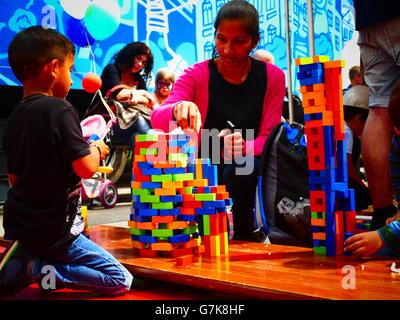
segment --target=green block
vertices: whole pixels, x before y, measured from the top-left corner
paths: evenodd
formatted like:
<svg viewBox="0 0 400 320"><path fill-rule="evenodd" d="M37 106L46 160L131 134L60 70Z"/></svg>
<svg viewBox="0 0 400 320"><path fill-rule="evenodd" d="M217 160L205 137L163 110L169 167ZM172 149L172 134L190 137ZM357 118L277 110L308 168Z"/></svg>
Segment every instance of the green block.
<svg viewBox="0 0 400 320"><path fill-rule="evenodd" d="M140 148L140 155L158 155L158 149L156 148Z"/></svg>
<svg viewBox="0 0 400 320"><path fill-rule="evenodd" d="M135 228L130 228L130 234L133 235L146 235L146 230L143 230Z"/></svg>
<svg viewBox="0 0 400 320"><path fill-rule="evenodd" d="M182 174L173 174L173 181L186 181L193 180L194 178L194 174L192 173L186 173Z"/></svg>
<svg viewBox="0 0 400 320"><path fill-rule="evenodd" d="M152 230L152 236L155 237L169 237L174 235L172 229L158 229L156 230Z"/></svg>
<svg viewBox="0 0 400 320"><path fill-rule="evenodd" d="M152 195L143 195L145 196L140 196L140 202L143 203L159 203L160 201L160 196Z"/></svg>
<svg viewBox="0 0 400 320"><path fill-rule="evenodd" d="M216 201L216 194L212 193L208 194L195 194L194 196L196 201Z"/></svg>
<svg viewBox="0 0 400 320"><path fill-rule="evenodd" d="M191 225L187 228L184 228L183 230L183 234L190 234L198 232L198 226L196 225Z"/></svg>
<svg viewBox="0 0 400 320"><path fill-rule="evenodd" d="M185 187L185 190L186 194L193 194L193 187Z"/></svg>
<svg viewBox="0 0 400 320"><path fill-rule="evenodd" d="M168 155L168 161L183 161L188 160L188 154L184 153L172 153Z"/></svg>
<svg viewBox="0 0 400 320"><path fill-rule="evenodd" d="M311 212L311 218L314 219L325 219L326 217L326 216L325 212Z"/></svg>
<svg viewBox="0 0 400 320"><path fill-rule="evenodd" d="M210 222L209 215L203 215L203 229L204 235L211 235L210 230Z"/></svg>
<svg viewBox="0 0 400 320"><path fill-rule="evenodd" d="M134 195L143 196L147 196L151 195L151 190L147 189L138 189L134 188L136 189L132 189L132 194Z"/></svg>
<svg viewBox="0 0 400 320"><path fill-rule="evenodd" d="M314 253L319 254L327 255L326 254L326 247L320 246L318 247L314 247Z"/></svg>
<svg viewBox="0 0 400 320"><path fill-rule="evenodd" d="M154 182L162 182L173 181L173 175L171 174L165 174L163 175L152 175L151 177L151 181Z"/></svg>
<svg viewBox="0 0 400 320"><path fill-rule="evenodd" d="M144 134L146 135L137 135L136 137L136 141L142 142L149 141L158 141L158 135Z"/></svg>
<svg viewBox="0 0 400 320"><path fill-rule="evenodd" d="M158 203L152 203L152 209L173 209L174 205L174 203L172 202L160 202Z"/></svg>

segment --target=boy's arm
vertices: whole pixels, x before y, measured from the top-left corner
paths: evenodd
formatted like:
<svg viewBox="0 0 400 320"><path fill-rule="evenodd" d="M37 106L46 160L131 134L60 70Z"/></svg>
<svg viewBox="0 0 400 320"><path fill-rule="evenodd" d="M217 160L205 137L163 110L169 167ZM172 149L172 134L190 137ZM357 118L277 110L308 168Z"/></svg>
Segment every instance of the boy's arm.
<svg viewBox="0 0 400 320"><path fill-rule="evenodd" d="M88 179L92 177L97 170L99 166L101 160L105 159L109 153L109 147L101 140L97 140L99 141L93 142L90 146L90 154L80 158L72 161L72 166L75 173L80 177L84 179Z"/></svg>
<svg viewBox="0 0 400 320"><path fill-rule="evenodd" d="M362 179L356 172L354 168L352 157L352 155L348 153L347 154L347 162L348 178L361 185L366 187L366 186Z"/></svg>

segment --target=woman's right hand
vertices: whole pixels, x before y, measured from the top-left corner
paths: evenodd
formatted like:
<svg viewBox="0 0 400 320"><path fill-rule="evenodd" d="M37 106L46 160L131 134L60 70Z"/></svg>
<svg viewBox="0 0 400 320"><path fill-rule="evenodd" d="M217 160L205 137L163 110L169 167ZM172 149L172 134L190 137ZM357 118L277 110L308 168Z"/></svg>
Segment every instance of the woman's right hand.
<svg viewBox="0 0 400 320"><path fill-rule="evenodd" d="M144 104L149 108L153 108L155 101L154 97L148 92L146 90L124 89L120 91L116 97L117 101L124 101L129 103L130 104L134 105L139 103Z"/></svg>
<svg viewBox="0 0 400 320"><path fill-rule="evenodd" d="M192 102L188 101L181 101L175 105L173 112L174 117L178 124L183 130L188 128L194 130L199 134L202 123L201 119L201 115L196 104Z"/></svg>

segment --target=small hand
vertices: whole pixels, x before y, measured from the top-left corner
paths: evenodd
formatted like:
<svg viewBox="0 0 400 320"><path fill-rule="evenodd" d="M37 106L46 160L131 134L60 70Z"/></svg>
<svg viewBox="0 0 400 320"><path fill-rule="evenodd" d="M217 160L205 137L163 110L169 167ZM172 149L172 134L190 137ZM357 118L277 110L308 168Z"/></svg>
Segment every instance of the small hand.
<svg viewBox="0 0 400 320"><path fill-rule="evenodd" d="M98 147L100 152L100 160L104 160L108 155L109 153L109 149L108 145L107 145L102 141L104 140L97 140L92 142L91 141L91 145L94 145Z"/></svg>
<svg viewBox="0 0 400 320"><path fill-rule="evenodd" d="M128 102L130 104L136 104L141 103L146 105L147 107L152 108L154 107L155 101L154 97L148 92L145 90L132 90L131 93L130 98Z"/></svg>
<svg viewBox="0 0 400 320"><path fill-rule="evenodd" d="M353 255L360 256L369 256L376 252L384 246L384 243L380 237L377 231L369 231L371 232L366 232L355 235L347 239L344 243L345 246L344 251L346 252L351 251Z"/></svg>
<svg viewBox="0 0 400 320"><path fill-rule="evenodd" d="M218 134L218 138L224 138L224 158L229 160L236 159L242 156L243 156L244 141L240 133L241 132L237 132L231 133L231 129L224 129Z"/></svg>
<svg viewBox="0 0 400 320"><path fill-rule="evenodd" d="M174 108L173 113L175 119L180 127L184 130L188 128L196 131L196 133L199 133L202 124L201 119L201 115L198 109L197 105L192 102L188 101L183 101L176 104Z"/></svg>
<svg viewBox="0 0 400 320"><path fill-rule="evenodd" d="M397 213L397 214L390 218L386 219L386 225L390 223L399 219L400 219L400 212Z"/></svg>

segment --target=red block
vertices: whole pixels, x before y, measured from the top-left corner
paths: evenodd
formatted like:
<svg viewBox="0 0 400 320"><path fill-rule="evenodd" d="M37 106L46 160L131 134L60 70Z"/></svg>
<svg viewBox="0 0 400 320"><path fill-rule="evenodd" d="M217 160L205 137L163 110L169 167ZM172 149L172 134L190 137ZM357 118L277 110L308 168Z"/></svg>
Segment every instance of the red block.
<svg viewBox="0 0 400 320"><path fill-rule="evenodd" d="M217 214L213 214L215 215L209 215L210 227L210 234L213 235L218 235L220 232L220 222L219 218Z"/></svg>
<svg viewBox="0 0 400 320"><path fill-rule="evenodd" d="M172 250L171 249L172 256L176 257L192 254L192 248L180 248Z"/></svg>
<svg viewBox="0 0 400 320"><path fill-rule="evenodd" d="M326 196L324 191L310 191L310 202L311 210L315 212L325 212L326 210Z"/></svg>
<svg viewBox="0 0 400 320"><path fill-rule="evenodd" d="M190 255L186 255L177 257L176 260L176 265L179 266L184 266L190 264L194 262L194 255L192 254Z"/></svg>

